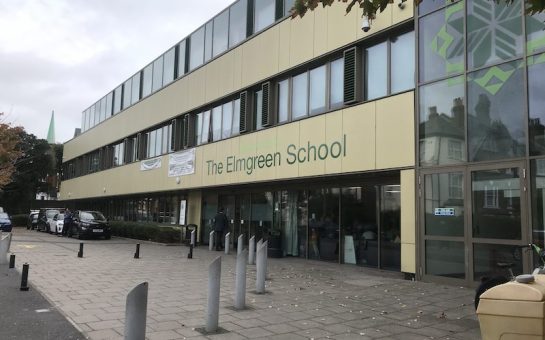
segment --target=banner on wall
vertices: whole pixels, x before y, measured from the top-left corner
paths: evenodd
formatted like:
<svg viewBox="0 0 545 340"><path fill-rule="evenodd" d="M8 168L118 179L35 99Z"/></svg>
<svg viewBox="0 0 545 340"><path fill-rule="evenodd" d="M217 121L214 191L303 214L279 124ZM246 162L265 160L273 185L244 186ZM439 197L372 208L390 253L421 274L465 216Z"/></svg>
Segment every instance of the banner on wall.
<svg viewBox="0 0 545 340"><path fill-rule="evenodd" d="M181 200L180 203L180 210L179 221L179 225L185 225L186 221L186 204L187 204L186 200Z"/></svg>
<svg viewBox="0 0 545 340"><path fill-rule="evenodd" d="M142 171L146 171L154 169L161 168L162 164L161 156L160 157L154 158L142 161L140 164L140 170Z"/></svg>
<svg viewBox="0 0 545 340"><path fill-rule="evenodd" d="M195 149L170 154L169 157L168 176L171 177L182 176L192 174L195 172Z"/></svg>

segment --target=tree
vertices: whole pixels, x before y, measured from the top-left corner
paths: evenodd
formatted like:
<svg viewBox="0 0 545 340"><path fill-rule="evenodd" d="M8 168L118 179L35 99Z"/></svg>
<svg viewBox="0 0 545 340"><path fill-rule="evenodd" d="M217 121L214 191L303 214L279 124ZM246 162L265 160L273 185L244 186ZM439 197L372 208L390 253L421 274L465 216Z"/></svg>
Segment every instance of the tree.
<svg viewBox="0 0 545 340"><path fill-rule="evenodd" d="M1 119L4 113L0 113L0 190L12 181L12 176L16 168L15 163L22 153L17 147L20 141L20 134L23 128L17 127L13 127L9 124L4 122Z"/></svg>
<svg viewBox="0 0 545 340"><path fill-rule="evenodd" d="M346 13L349 13L356 4L362 9L362 16L366 17L370 20L374 19L377 13L382 12L388 5L393 3L393 0L316 0L295 0L291 13L292 18L298 17L303 17L308 10L313 10L321 3L322 7L330 6L335 2L342 2L347 4ZM524 0L528 14L533 14L543 12L545 11L545 0ZM508 3L514 2L514 0L491 0L497 3L504 1ZM415 5L419 4L423 1L439 1L437 0L415 0Z"/></svg>

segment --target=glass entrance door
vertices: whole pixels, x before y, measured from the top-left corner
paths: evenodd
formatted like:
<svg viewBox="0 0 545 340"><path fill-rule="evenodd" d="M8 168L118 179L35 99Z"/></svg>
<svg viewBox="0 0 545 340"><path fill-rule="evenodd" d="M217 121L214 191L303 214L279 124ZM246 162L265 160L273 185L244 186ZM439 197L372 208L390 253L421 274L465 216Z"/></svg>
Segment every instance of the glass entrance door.
<svg viewBox="0 0 545 340"><path fill-rule="evenodd" d="M422 275L437 278L443 277L452 280L460 280L470 285L484 276L505 274L505 270L499 267L499 263L512 263L514 273L519 274L529 270L528 265L529 255L522 252L518 246L528 243L528 232L526 220L526 188L525 171L521 163L455 168L442 171L423 172L419 179L421 196L420 205L421 255Z"/></svg>

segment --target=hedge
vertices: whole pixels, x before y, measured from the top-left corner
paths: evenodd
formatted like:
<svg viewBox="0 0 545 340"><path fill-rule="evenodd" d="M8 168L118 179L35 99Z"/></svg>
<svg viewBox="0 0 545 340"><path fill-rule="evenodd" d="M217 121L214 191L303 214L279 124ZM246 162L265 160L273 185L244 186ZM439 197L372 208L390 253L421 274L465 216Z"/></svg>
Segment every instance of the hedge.
<svg viewBox="0 0 545 340"><path fill-rule="evenodd" d="M181 243L181 229L178 227L165 226L158 224L147 222L136 222L114 221L109 222L111 229L112 235L117 236L163 243Z"/></svg>
<svg viewBox="0 0 545 340"><path fill-rule="evenodd" d="M17 227L26 227L28 220L28 215L26 214L16 214L18 215L14 215L10 216L11 222L12 222L12 226Z"/></svg>

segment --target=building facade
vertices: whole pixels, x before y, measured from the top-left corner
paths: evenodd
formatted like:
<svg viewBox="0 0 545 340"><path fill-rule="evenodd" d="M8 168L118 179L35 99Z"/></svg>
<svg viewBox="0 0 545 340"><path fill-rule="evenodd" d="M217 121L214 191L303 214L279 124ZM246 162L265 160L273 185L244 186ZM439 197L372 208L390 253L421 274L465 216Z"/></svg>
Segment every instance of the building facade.
<svg viewBox="0 0 545 340"><path fill-rule="evenodd" d="M545 165L543 142L544 90L545 45L544 16L526 16L520 1L507 6L483 0L451 2L424 1L415 11L411 0L387 7L364 33L357 9L345 16L343 5L317 9L294 21L287 16L293 0L238 0L88 108L82 113L82 134L65 143L61 197L76 208L100 209L112 220L147 221L169 225L197 224L199 241L207 244L214 217L220 206L225 209L233 234L268 238L271 256L298 257L399 271L420 279L442 280L470 285L482 275L495 271L498 262L513 262L517 273L533 266L531 255L516 247L533 241L543 244L543 196Z"/></svg>

